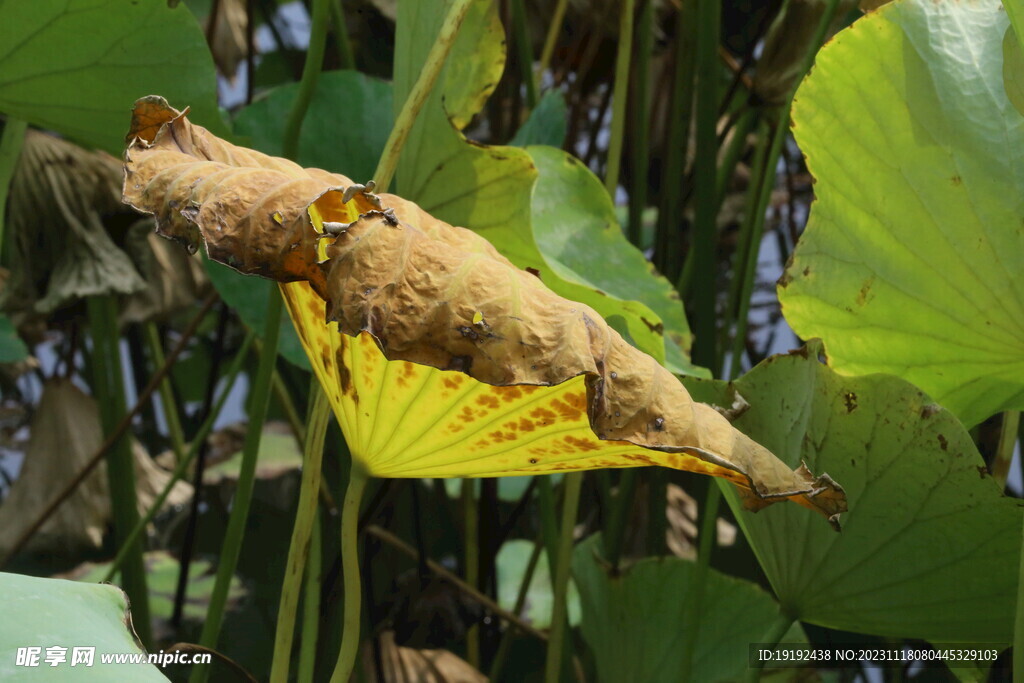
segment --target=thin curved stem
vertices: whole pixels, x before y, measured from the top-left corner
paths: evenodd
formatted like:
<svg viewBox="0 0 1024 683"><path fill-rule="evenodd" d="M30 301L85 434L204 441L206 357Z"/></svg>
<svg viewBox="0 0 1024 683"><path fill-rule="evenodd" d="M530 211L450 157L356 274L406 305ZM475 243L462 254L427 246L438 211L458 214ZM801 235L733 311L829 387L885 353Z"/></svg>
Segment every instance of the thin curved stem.
<svg viewBox="0 0 1024 683"><path fill-rule="evenodd" d="M545 666L545 683L555 683L559 682L563 655L562 650L564 645L567 628L567 595L570 572L574 530L582 486L583 475L580 471L566 474L564 481L564 497L560 532L557 551L557 562L554 571L552 620Z"/></svg>
<svg viewBox="0 0 1024 683"><path fill-rule="evenodd" d="M282 143L283 156L295 160L298 149L298 144L303 121L316 88L316 84L321 70L325 51L327 29L329 22L329 11L332 0L313 0L311 36L298 92L292 104L285 126Z"/></svg>
<svg viewBox="0 0 1024 683"><path fill-rule="evenodd" d="M537 67L535 79L539 82L542 78L544 73L548 68L563 24L568 5L568 0L558 0L548 32L546 36L539 63Z"/></svg>
<svg viewBox="0 0 1024 683"><path fill-rule="evenodd" d="M374 174L377 193L386 191L395 173L402 150L418 114L428 98L450 52L463 22L473 0L453 0L436 39L428 54L420 74L408 96L391 131L381 158Z"/></svg>
<svg viewBox="0 0 1024 683"><path fill-rule="evenodd" d="M356 662L360 641L361 619L361 581L358 555L359 515L361 501L368 479L367 474L353 461L347 490L342 508L341 525L341 544L340 549L342 562L344 602L342 641L336 667L331 678L331 683L348 683Z"/></svg>
<svg viewBox="0 0 1024 683"><path fill-rule="evenodd" d="M331 414L330 402L315 376L311 383L311 397L305 429L305 440L303 446L303 466L298 505L287 560L285 576L281 591L270 680L274 683L287 681L295 628L295 621L310 545L311 535L317 518L324 441ZM307 635L304 631L303 641Z"/></svg>
<svg viewBox="0 0 1024 683"><path fill-rule="evenodd" d="M630 65L633 49L634 17L634 0L623 0L621 6L620 26L612 100L612 118L610 126L610 140L607 155L605 179L606 189L614 204L618 185L626 120L626 108L629 95Z"/></svg>

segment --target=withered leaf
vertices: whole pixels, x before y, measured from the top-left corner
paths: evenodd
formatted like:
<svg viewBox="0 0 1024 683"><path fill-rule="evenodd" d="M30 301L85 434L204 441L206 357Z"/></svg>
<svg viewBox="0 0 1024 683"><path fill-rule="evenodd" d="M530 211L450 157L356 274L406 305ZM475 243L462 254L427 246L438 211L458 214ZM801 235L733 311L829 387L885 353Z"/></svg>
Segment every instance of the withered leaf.
<svg viewBox="0 0 1024 683"><path fill-rule="evenodd" d="M803 466L793 471L708 406L694 402L673 374L626 342L591 308L556 296L537 277L515 267L475 232L446 224L395 195L374 196L356 192L350 202L343 201L352 180L234 146L195 126L159 98L146 98L126 152L124 201L157 217L158 232L196 247L203 243L211 257L244 272L296 284L283 289L314 369L324 383L355 456L372 475L394 476L477 476L658 464L723 477L737 484L755 508L786 497L835 519L846 508L843 490L825 474L815 477ZM389 412L382 386L419 365L439 369L444 378L419 399L425 410L440 396L443 380L468 376L485 385L477 402L490 410L468 416L494 430L475 455L456 454L475 443L467 439L412 459L381 446L391 436L360 427L371 412ZM375 355L406 363L379 370L360 386L352 372L360 362L372 368ZM522 417L537 404L552 406L520 432L503 428L503 419ZM425 440L453 417L445 412L436 421L420 420ZM574 430L582 431L538 452L534 441ZM324 305L341 332L361 339L347 343L323 322ZM495 440L504 442L499 452L487 453Z"/></svg>

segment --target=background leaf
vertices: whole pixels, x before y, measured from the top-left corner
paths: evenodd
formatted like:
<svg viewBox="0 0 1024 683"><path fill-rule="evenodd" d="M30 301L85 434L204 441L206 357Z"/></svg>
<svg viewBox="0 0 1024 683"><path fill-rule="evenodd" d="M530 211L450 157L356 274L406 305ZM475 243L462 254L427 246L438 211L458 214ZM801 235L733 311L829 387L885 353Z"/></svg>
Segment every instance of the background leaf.
<svg viewBox="0 0 1024 683"><path fill-rule="evenodd" d="M941 642L1010 642L1013 630L1013 600L1006 597L1016 594L1021 518L1020 502L1002 495L961 423L909 384L892 376L842 377L817 361L817 344L800 351L768 359L733 384L752 407L735 421L735 426L794 466L803 461L816 472L827 472L845 487L850 507L839 535L825 529L811 512L792 506L774 506L754 514L745 511L732 489L723 490L782 606L801 620L827 627L897 638L918 638ZM696 400L709 399L707 388L720 393L723 382L686 381Z"/></svg>
<svg viewBox="0 0 1024 683"><path fill-rule="evenodd" d="M546 145L558 148L562 147L566 136L568 111L564 96L555 88L544 93L537 105L530 113L527 119L518 130L508 145L523 147L531 145Z"/></svg>
<svg viewBox="0 0 1024 683"><path fill-rule="evenodd" d="M13 324L7 316L0 314L0 363L5 363L16 362L25 359L28 355L28 349L18 335L16 330Z"/></svg>
<svg viewBox="0 0 1024 683"><path fill-rule="evenodd" d="M699 624L686 623L684 616L695 563L676 557L645 558L623 569L620 575L612 577L599 559L600 536L594 535L578 545L573 554L573 574L580 592L582 608L581 633L595 659L599 682L640 681L655 683L677 683L683 664L682 635L689 629L698 629L691 680L709 682L740 679L747 670L748 644L766 641L772 622L778 618L779 607L764 590L750 582L730 577L713 570L708 573ZM800 626L794 624L781 643L805 643L806 639Z"/></svg>
<svg viewBox="0 0 1024 683"><path fill-rule="evenodd" d="M119 157L124 147L124 134L135 99L157 92L191 108L192 119L219 135L227 132L218 108L215 68L200 28L186 6L170 8L165 0L67 0L63 2L26 2L7 0L0 2L0 111L61 133L85 145L101 148Z"/></svg>
<svg viewBox="0 0 1024 683"><path fill-rule="evenodd" d="M888 372L908 379L972 425L1001 410L1024 408L1024 161L1024 124L1007 98L1002 76L1002 43L1009 21L997 0L961 3L910 0L888 4L837 35L820 53L816 67L800 89L793 110L796 137L817 180L817 203L778 292L787 319L801 337L823 337L831 364L842 373Z"/></svg>
<svg viewBox="0 0 1024 683"><path fill-rule="evenodd" d="M357 182L364 182L372 177L392 124L392 87L389 83L352 71L333 71L321 74L302 125L296 161L302 166L320 168L345 175ZM280 156L286 116L298 91L298 83L292 83L274 89L262 98L243 109L235 119L235 130L238 135L247 137L251 146L265 153Z"/></svg>
<svg viewBox="0 0 1024 683"><path fill-rule="evenodd" d="M675 373L710 376L709 372L690 363L688 356L692 337L678 292L626 238L618 223L611 200L602 183L584 164L570 154L551 147L531 146L526 149L537 169L538 177L532 196L532 223L538 246L547 258L549 264L559 277L592 287L619 299L641 301L659 316L664 330L667 366Z"/></svg>

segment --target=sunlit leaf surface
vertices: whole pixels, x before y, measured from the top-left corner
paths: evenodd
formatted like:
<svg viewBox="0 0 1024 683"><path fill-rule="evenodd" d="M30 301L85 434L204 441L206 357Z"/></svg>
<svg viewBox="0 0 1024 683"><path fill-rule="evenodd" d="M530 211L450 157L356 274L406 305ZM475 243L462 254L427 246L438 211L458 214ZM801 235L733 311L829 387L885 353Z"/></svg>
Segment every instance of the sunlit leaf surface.
<svg viewBox="0 0 1024 683"><path fill-rule="evenodd" d="M908 379L972 425L1003 409L1024 409L1024 153L1024 117L1010 104L1003 81L1003 40L1010 22L999 1L945 2L906 0L885 5L840 33L822 49L813 72L799 90L793 110L796 137L817 181L809 225L780 284L779 296L787 319L800 336L823 338L831 366L848 375L885 372Z"/></svg>

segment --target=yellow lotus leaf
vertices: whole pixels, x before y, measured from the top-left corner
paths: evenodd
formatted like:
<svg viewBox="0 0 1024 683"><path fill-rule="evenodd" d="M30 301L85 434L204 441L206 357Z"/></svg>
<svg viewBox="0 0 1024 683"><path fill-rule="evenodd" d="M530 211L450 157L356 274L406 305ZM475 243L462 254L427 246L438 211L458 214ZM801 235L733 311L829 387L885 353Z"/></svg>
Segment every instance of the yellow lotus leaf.
<svg viewBox="0 0 1024 683"><path fill-rule="evenodd" d="M628 344L590 307L554 295L535 274L516 268L477 233L443 223L398 196L362 193L348 178L244 149L219 140L156 97L138 102L125 162L124 202L157 217L158 232L196 247L203 243L211 257L244 272L279 280L290 314L315 371L329 397L354 458L370 475L385 477L461 477L513 475L654 464L726 478L736 484L754 509L786 497L835 520L846 508L844 490L825 474L815 477L803 466L793 471L764 448L743 435L713 408L693 401L678 379L653 359Z"/></svg>

